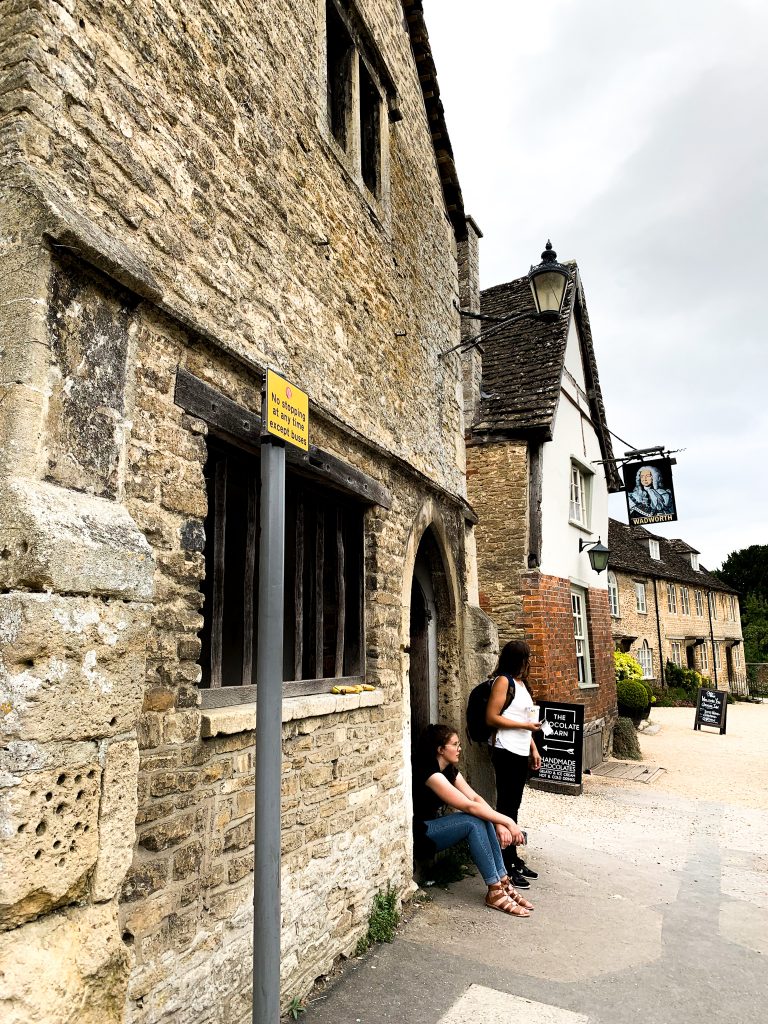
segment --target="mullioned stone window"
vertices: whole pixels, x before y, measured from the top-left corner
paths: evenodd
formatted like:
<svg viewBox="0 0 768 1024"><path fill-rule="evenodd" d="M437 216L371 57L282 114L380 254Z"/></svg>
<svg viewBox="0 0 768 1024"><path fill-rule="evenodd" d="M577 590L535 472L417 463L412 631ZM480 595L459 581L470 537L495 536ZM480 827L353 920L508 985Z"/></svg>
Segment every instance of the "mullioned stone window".
<svg viewBox="0 0 768 1024"><path fill-rule="evenodd" d="M283 674L286 696L329 689L329 680L357 679L363 675L362 629L363 625L363 508L345 496L288 472L286 484L284 651ZM252 701L256 678L259 562L260 458L214 437L209 439L209 455L205 470L209 509L205 524L204 628L202 634L202 686L213 692L204 703L220 705Z"/></svg>
<svg viewBox="0 0 768 1024"><path fill-rule="evenodd" d="M376 200L382 200L385 189L386 154L385 109L389 106L390 120L398 118L394 102L394 88L376 46L353 5L345 0L325 0L325 65L327 104L327 124L330 135L352 177Z"/></svg>

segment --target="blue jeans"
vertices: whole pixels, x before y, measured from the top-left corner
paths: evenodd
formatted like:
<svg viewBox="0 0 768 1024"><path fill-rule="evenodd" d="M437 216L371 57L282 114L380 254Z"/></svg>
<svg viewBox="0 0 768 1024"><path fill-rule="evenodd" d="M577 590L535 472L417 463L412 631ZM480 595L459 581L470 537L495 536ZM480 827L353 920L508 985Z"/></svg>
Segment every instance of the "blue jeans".
<svg viewBox="0 0 768 1024"><path fill-rule="evenodd" d="M448 848L467 838L472 858L487 885L494 884L507 875L502 856L500 845L493 824L464 812L455 812L425 822L428 837L435 845L438 851Z"/></svg>

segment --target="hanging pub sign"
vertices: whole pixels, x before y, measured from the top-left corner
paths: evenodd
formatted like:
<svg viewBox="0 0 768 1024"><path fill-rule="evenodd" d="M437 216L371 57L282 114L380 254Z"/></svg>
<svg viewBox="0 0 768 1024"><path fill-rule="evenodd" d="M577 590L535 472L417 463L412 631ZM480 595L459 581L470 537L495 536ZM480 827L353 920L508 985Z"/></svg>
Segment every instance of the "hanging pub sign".
<svg viewBox="0 0 768 1024"><path fill-rule="evenodd" d="M637 461L623 464L622 471L626 494L629 524L641 526L659 523L672 522L678 519L675 502L672 479L672 461L668 458L657 458L641 462Z"/></svg>

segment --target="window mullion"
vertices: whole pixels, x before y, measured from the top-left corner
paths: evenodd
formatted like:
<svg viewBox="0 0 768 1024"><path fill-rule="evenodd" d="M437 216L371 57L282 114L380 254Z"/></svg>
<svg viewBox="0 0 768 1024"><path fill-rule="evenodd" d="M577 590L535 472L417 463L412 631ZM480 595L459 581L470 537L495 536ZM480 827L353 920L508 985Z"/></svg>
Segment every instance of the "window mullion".
<svg viewBox="0 0 768 1024"><path fill-rule="evenodd" d="M345 564L345 555L343 529L343 518L342 509L338 507L336 519L336 583L337 605L337 622L334 677L343 677L346 601Z"/></svg>
<svg viewBox="0 0 768 1024"><path fill-rule="evenodd" d="M317 509L316 518L316 540L315 553L316 557L315 574L315 678L323 678L324 622L324 572L325 550L325 518L323 507Z"/></svg>
<svg viewBox="0 0 768 1024"><path fill-rule="evenodd" d="M255 576L257 537L257 523L259 502L258 493L258 481L255 474L251 474L248 483L247 527L244 576L243 585L243 641L242 686L254 685L253 670L254 634L256 622L255 609Z"/></svg>
<svg viewBox="0 0 768 1024"><path fill-rule="evenodd" d="M215 506L214 559L211 643L211 688L220 688L222 683L224 602L226 517L227 458L217 460L215 470L214 497Z"/></svg>
<svg viewBox="0 0 768 1024"><path fill-rule="evenodd" d="M303 492L299 492L297 496L295 534L295 569L294 592L295 614L294 680L303 680L304 630L304 569L305 547L305 505Z"/></svg>

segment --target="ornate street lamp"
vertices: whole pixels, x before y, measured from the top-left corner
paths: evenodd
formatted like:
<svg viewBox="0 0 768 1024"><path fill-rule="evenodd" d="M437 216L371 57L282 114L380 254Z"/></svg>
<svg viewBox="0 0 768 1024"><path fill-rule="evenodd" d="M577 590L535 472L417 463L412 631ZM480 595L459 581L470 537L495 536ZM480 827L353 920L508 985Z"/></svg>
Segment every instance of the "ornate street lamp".
<svg viewBox="0 0 768 1024"><path fill-rule="evenodd" d="M590 563L593 570L598 574L607 568L610 554L609 550L606 546L602 545L600 537L597 542L586 542L582 539L579 540L579 553L587 549Z"/></svg>
<svg viewBox="0 0 768 1024"><path fill-rule="evenodd" d="M527 310L504 318L463 310L456 307L460 315L467 318L486 322L493 325L483 329L478 335L463 341L439 354L441 359L458 350L464 353L477 346L488 337L507 326L523 320L540 320L552 322L557 321L561 316L568 284L571 280L571 274L567 267L557 262L556 253L553 248L549 240L542 255L542 261L538 266L531 266L528 277L536 309Z"/></svg>
<svg viewBox="0 0 768 1024"><path fill-rule="evenodd" d="M560 317L568 284L571 278L569 270L563 265L557 262L557 255L552 246L551 241L547 241L545 249L541 254L542 262L537 266L531 266L528 276L537 312L542 319L556 320Z"/></svg>

